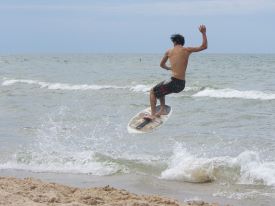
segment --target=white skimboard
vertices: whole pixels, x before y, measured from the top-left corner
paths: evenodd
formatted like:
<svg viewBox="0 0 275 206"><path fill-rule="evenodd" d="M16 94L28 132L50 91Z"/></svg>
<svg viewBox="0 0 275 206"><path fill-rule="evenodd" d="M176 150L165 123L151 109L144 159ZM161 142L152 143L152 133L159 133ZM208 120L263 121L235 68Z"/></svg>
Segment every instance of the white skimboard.
<svg viewBox="0 0 275 206"><path fill-rule="evenodd" d="M143 110L137 114L132 118L128 124L127 128L129 133L147 133L151 132L162 125L167 121L170 116L172 112L172 108L170 106L166 105L165 106L165 110L166 108L167 115L161 115L161 116L156 118L153 120L144 119L144 116L151 114L151 108L149 107ZM156 108L157 113L160 109L160 105L156 107Z"/></svg>

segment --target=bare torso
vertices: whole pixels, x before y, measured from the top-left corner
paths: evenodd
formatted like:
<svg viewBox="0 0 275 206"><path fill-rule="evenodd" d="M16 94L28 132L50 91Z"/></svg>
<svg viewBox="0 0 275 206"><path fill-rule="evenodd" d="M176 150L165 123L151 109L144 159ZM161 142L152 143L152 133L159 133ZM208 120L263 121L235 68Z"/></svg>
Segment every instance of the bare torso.
<svg viewBox="0 0 275 206"><path fill-rule="evenodd" d="M178 45L168 51L168 57L171 65L172 75L173 77L178 79L185 80L185 75L188 63L188 60L191 53L189 52L187 48L186 48L182 46Z"/></svg>
<svg viewBox="0 0 275 206"><path fill-rule="evenodd" d="M185 76L188 63L188 60L191 53L195 52L199 52L203 50L207 49L208 44L207 43L206 28L203 24L199 26L199 31L201 32L202 36L202 43L200 46L196 47L184 47L183 48L184 42L185 44L184 37L179 34L176 34L170 37L175 47L171 49L165 52L165 53L161 60L160 65L161 68L172 71L172 77L177 78L175 79L185 80ZM156 108L157 98L154 89L155 87L151 89L150 94L151 115L147 116L149 117L147 118L152 120L156 118L156 116L164 115L166 114L165 107L165 97L166 93L159 97L161 106L160 112L156 113ZM166 64L169 59L171 66L171 67L166 65Z"/></svg>

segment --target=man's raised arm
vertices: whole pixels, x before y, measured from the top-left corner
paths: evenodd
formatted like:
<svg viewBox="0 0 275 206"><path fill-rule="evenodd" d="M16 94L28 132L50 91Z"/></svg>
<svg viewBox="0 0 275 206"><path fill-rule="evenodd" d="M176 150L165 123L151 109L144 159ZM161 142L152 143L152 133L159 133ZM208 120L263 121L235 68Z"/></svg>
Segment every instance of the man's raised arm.
<svg viewBox="0 0 275 206"><path fill-rule="evenodd" d="M190 52L197 52L207 49L208 46L206 33L206 29L205 25L200 25L199 30L202 34L202 38L203 40L201 46L197 47L187 47L187 50Z"/></svg>

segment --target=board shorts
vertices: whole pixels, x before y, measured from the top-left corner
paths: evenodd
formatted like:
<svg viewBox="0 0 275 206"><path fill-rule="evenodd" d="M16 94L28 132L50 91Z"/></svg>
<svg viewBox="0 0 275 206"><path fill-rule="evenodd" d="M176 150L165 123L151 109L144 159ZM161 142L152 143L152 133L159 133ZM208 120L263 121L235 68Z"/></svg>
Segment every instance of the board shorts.
<svg viewBox="0 0 275 206"><path fill-rule="evenodd" d="M181 80L173 77L171 77L171 80L167 81L163 81L158 84L154 87L153 86L153 91L155 95L158 99L166 95L173 93L178 93L182 91L185 87L185 80Z"/></svg>

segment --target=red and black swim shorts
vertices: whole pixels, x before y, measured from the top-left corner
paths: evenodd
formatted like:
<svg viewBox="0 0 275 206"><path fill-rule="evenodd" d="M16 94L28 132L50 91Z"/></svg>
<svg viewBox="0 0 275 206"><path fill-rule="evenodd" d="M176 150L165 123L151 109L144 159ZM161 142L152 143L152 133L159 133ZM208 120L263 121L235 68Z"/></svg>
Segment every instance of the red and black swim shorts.
<svg viewBox="0 0 275 206"><path fill-rule="evenodd" d="M173 77L171 77L171 80L167 81L163 81L158 84L154 87L153 86L153 91L156 97L159 98L160 98L166 95L173 93L178 93L182 91L185 87L185 80L181 80Z"/></svg>

